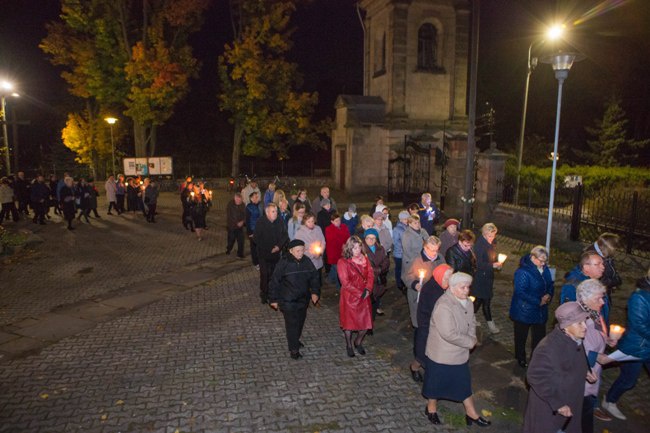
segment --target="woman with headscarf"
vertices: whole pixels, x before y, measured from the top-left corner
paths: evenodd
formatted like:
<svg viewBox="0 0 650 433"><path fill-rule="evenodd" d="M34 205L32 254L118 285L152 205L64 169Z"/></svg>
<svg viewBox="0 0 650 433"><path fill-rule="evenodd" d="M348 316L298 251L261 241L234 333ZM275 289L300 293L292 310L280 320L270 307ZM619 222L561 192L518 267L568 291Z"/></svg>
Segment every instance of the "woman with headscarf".
<svg viewBox="0 0 650 433"><path fill-rule="evenodd" d="M362 344L367 331L373 327L372 318L371 298L374 285L374 271L363 251L363 244L360 238L352 235L348 240L343 249L343 253L337 264L337 272L341 284L340 307L340 326L343 331L346 343L346 349L349 357L355 357L355 349L361 355L367 354ZM356 339L351 338L356 331Z"/></svg>
<svg viewBox="0 0 650 433"><path fill-rule="evenodd" d="M429 279L423 286L420 292L420 297L417 306L417 321L418 325L415 336L415 360L423 367L426 363L426 354L425 356L426 344L429 333L429 326L432 314L436 303L439 299L449 287L449 280L455 270L446 264L441 264L433 269L433 278ZM421 382L423 378L418 368L414 370L412 365L410 369L414 381Z"/></svg>
<svg viewBox="0 0 650 433"><path fill-rule="evenodd" d="M425 377L422 393L428 400L425 414L431 423L438 425L442 423L437 413L437 401L441 399L462 402L465 410L465 421L468 426L475 424L481 427L489 426L491 422L480 416L474 405L472 394L469 358L470 351L476 344L476 323L469 294L472 277L464 273L457 273L452 275L449 281L449 288L436 302L430 323L426 349Z"/></svg>

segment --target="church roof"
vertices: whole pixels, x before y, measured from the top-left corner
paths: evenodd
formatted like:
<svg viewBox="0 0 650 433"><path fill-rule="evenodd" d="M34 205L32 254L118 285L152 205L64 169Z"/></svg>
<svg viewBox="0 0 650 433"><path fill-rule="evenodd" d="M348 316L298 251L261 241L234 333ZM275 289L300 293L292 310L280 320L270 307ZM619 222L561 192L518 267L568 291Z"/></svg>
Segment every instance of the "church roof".
<svg viewBox="0 0 650 433"><path fill-rule="evenodd" d="M383 124L385 120L385 103L381 97L375 96L349 95L339 95L335 104L336 109L347 107L347 114L346 125L352 125L375 124Z"/></svg>

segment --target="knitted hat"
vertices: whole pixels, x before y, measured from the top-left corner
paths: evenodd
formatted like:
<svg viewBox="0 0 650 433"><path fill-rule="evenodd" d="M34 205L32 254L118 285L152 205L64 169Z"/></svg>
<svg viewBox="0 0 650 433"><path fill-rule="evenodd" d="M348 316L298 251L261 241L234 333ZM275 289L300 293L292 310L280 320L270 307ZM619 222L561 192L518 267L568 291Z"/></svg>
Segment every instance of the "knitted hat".
<svg viewBox="0 0 650 433"><path fill-rule="evenodd" d="M446 264L439 264L433 271L433 277L436 282L444 289L448 288L446 287L442 287L442 282L444 275L448 270L453 269L452 267Z"/></svg>
<svg viewBox="0 0 650 433"><path fill-rule="evenodd" d="M300 246L305 246L305 242L299 239L294 239L290 241L287 246L287 249L290 250L295 247Z"/></svg>
<svg viewBox="0 0 650 433"><path fill-rule="evenodd" d="M375 237L377 240L379 236L377 230L373 228L369 228L364 231L364 239L370 235L376 236Z"/></svg>
<svg viewBox="0 0 650 433"><path fill-rule="evenodd" d="M456 225L459 229L460 225L460 221L456 219L452 218L450 218L446 220L443 226L445 229L451 225Z"/></svg>

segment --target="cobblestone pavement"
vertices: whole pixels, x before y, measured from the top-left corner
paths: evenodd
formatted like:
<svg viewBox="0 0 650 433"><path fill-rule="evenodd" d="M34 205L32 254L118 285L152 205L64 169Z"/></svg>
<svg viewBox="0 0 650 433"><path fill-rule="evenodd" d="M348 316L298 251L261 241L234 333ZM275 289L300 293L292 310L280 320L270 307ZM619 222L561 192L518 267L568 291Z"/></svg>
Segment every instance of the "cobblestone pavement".
<svg viewBox="0 0 650 433"><path fill-rule="evenodd" d="M94 308L123 305L105 300L117 291L122 297L145 288L168 295L116 315L50 344L38 353L0 363L0 432L288 432L465 431L460 405L443 403L440 410L446 426L432 427L422 413L425 401L408 373L411 338L404 298L394 289L385 296L386 316L377 319L375 335L367 339L368 356L347 358L338 326L337 298L331 286L324 289L323 308L310 308L304 334L304 358L297 362L288 358L281 314L259 304L257 293L258 274L250 264L223 255L225 232L219 222L222 215L218 207L211 216L209 237L200 243L180 227L176 195L163 195L159 225L146 224L141 217L105 217L75 231L71 240L59 223L37 228L45 241L34 254L22 254L19 263L6 263L1 272L3 282L2 320L8 330L17 322L39 319L60 305L96 300ZM497 278L494 315L503 332L496 335L485 335L485 322L480 329L481 344L471 357L473 384L479 407L492 411L493 431L520 432L521 412L525 402L524 372L512 361L512 327L507 317L516 252L528 247L504 238L500 247L512 257ZM633 417L629 422L596 423L597 431L642 432L641 424L648 421L647 402L648 377L643 374L636 389L626 394L618 405ZM613 316L622 321L623 302L619 302ZM616 377L616 370L606 371L606 382Z"/></svg>

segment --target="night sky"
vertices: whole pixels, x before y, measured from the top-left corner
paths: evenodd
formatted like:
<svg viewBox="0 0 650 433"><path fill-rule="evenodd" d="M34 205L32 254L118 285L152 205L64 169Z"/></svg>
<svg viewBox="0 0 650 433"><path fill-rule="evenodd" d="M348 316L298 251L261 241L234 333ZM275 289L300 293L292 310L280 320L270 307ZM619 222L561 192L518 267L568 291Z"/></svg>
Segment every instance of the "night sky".
<svg viewBox="0 0 650 433"><path fill-rule="evenodd" d="M565 147L582 147L587 137L583 128L602 116L604 101L613 93L619 94L630 119L630 131L637 138L650 138L650 60L647 55L650 51L650 5L645 1L616 1L482 0L478 94L479 111L488 100L496 111L496 140L501 148L512 150L519 131L528 45L541 34L544 25L559 17L570 23L580 21L575 26L569 25L571 44L586 55L587 59L574 65L565 84L561 137ZM21 166L38 165L36 156L40 151L65 153L60 146L60 131L75 102L67 95L65 82L59 77L60 70L52 66L37 46L45 34L44 24L57 18L60 3L55 0L13 0L0 17L0 75L16 81L23 98L13 102L19 120L30 124L19 128ZM297 62L304 77L304 90L320 92L317 118L334 117L333 103L340 93L358 94L362 93L362 32L356 12L354 0L314 0L310 5L300 8L292 20L296 30L290 60ZM176 107L174 115L159 132L157 154L170 154L181 160L207 160L228 164L231 135L227 115L219 112L217 98L219 87L216 70L217 58L232 36L226 0L215 0L205 16L203 28L191 38L195 54L202 62L202 68L187 98ZM538 134L552 140L554 130L557 84L549 65L539 65L532 75L527 126L527 134ZM324 149L325 167L330 153ZM122 143L127 152L128 137ZM623 5L609 10L607 6Z"/></svg>

